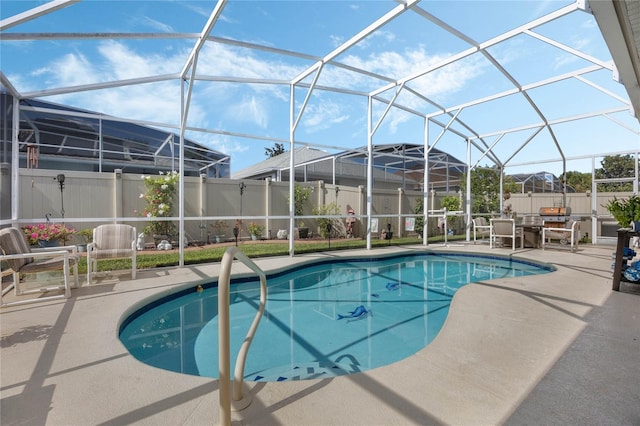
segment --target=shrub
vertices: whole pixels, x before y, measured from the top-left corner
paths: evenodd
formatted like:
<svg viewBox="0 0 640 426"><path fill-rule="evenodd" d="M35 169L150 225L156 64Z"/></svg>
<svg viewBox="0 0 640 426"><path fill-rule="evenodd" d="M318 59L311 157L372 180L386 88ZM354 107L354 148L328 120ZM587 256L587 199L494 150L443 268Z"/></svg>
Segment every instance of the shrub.
<svg viewBox="0 0 640 426"><path fill-rule="evenodd" d="M158 217L169 217L173 216L174 199L177 192L177 186L180 175L175 171L164 174L162 170L157 177L141 175L146 188L145 193L140 194L140 198L146 199L147 205L143 211L143 215L149 218ZM175 235L176 230L174 224L170 221L151 221L144 229L145 234L152 235Z"/></svg>
<svg viewBox="0 0 640 426"><path fill-rule="evenodd" d="M628 227L632 221L640 221L640 196L634 195L627 199L619 199L615 197L611 200L609 200L608 204L605 206L608 210L618 222L622 228Z"/></svg>
<svg viewBox="0 0 640 426"><path fill-rule="evenodd" d="M327 230L327 225L330 224L332 225L332 234L334 234L340 224L339 220L335 218L322 217L316 219L319 228L319 232L322 238L329 238L329 233ZM339 206L335 205L337 204L333 202L329 204L319 207L313 208L313 214L319 216L338 215L340 211Z"/></svg>

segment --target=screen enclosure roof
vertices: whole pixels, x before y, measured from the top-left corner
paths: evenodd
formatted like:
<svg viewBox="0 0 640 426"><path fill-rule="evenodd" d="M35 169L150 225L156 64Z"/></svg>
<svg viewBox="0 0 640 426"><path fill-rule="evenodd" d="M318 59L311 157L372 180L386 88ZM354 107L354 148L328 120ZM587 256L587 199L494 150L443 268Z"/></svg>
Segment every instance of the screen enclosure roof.
<svg viewBox="0 0 640 426"><path fill-rule="evenodd" d="M170 128L231 156L239 169L263 160L262 146L277 143L313 146L332 152L375 144L428 144L474 165L519 167L585 156L637 150L639 137L638 60L638 2L588 1L517 2L479 1L405 1L311 1L125 2L97 1L3 2L0 25L1 85L16 97L50 100L161 128Z"/></svg>

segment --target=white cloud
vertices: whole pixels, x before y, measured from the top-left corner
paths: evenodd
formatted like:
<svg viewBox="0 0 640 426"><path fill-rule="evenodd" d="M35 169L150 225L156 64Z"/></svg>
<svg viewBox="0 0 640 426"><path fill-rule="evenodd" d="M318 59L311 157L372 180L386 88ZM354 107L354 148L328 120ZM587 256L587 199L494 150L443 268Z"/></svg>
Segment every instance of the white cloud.
<svg viewBox="0 0 640 426"><path fill-rule="evenodd" d="M225 114L225 118L236 121L243 122L249 122L258 126L264 129L268 127L268 112L265 107L266 102L260 101L254 96L247 96L237 103L228 106Z"/></svg>
<svg viewBox="0 0 640 426"><path fill-rule="evenodd" d="M302 119L302 125L308 133L313 133L332 127L333 125L341 123L349 119L349 115L344 112L342 106L337 103L320 99L320 102L308 104L304 112L304 115Z"/></svg>
<svg viewBox="0 0 640 426"><path fill-rule="evenodd" d="M215 43L207 43L202 50L198 64L198 72L204 74L250 78L280 79L288 81L304 69L303 67L291 65L279 60L271 60L258 57L256 51Z"/></svg>
<svg viewBox="0 0 640 426"><path fill-rule="evenodd" d="M91 61L82 54L67 54L62 56L48 65L37 70L38 76L45 78L45 83L47 86L64 87L66 86L88 84L95 81L91 74L95 71Z"/></svg>
<svg viewBox="0 0 640 426"><path fill-rule="evenodd" d="M335 35L329 35L329 39L332 46L335 48L339 46L344 43L345 40L344 37Z"/></svg>
<svg viewBox="0 0 640 426"><path fill-rule="evenodd" d="M143 16L141 19L141 24L162 32L170 33L174 32L174 29L169 25L153 19L147 16Z"/></svg>
<svg viewBox="0 0 640 426"><path fill-rule="evenodd" d="M202 144L232 157L250 151L251 147L249 144L245 143L238 139L225 135L206 133L207 134L199 133L187 135L193 140L196 140Z"/></svg>
<svg viewBox="0 0 640 426"><path fill-rule="evenodd" d="M392 32L379 29L358 43L356 47L363 48L368 48L371 44L375 44L376 47L379 48L386 44L393 42L396 38L394 33Z"/></svg>
<svg viewBox="0 0 640 426"><path fill-rule="evenodd" d="M211 13L211 7L200 7L201 3L194 3L181 1L177 1L176 3L194 12L199 15L204 17L209 18L209 17ZM207 2L206 5L210 6Z"/></svg>
<svg viewBox="0 0 640 426"><path fill-rule="evenodd" d="M535 19L547 13L555 8L555 0L540 0L531 4L535 6L531 11L530 15L530 19Z"/></svg>
<svg viewBox="0 0 640 426"><path fill-rule="evenodd" d="M70 53L37 71L47 77L47 87L59 87L179 72L191 48L189 42L174 51L143 53L134 50L124 43L112 40L99 43L96 56L89 59L88 53ZM189 125L200 127L211 127L210 118L214 115L220 120L246 124L247 133L255 132L250 126L269 131L269 117L275 102L288 102L289 90L287 85L278 86L261 84L210 83L199 81L194 84L199 95L194 94L189 113ZM71 104L124 117L178 125L180 118L179 100L180 94L179 81L175 80L64 96ZM202 50L198 62L198 73L204 75L268 79L288 81L304 69L305 65L292 65L268 54L242 48L209 42ZM428 54L423 47L402 52L382 51L363 57L349 55L342 60L351 65L398 78L426 68L442 60L445 56ZM462 61L409 83L428 96L442 96L462 89L467 81L480 73L479 66L472 61ZM328 96L315 98L307 107L301 124L308 133L315 133L350 119L353 99L342 102L333 100ZM320 80L339 87L373 90L384 83L363 75L337 68L327 67ZM406 115L392 111L388 118L392 132L407 119ZM420 102L411 96L402 102Z"/></svg>
<svg viewBox="0 0 640 426"><path fill-rule="evenodd" d="M40 77L45 79L46 87L66 87L175 72L180 58L155 55L143 56L127 48L124 44L113 41L101 42L97 50L97 56L90 58L84 53L70 53L62 56L46 66L37 70ZM179 103L174 101L180 97L178 81L168 81L142 85L128 86L96 91L89 91L55 97L57 102L63 102L84 108L122 117L175 124L180 122L180 114ZM192 105L190 118L201 121L203 114L198 105Z"/></svg>
<svg viewBox="0 0 640 426"><path fill-rule="evenodd" d="M191 49L189 43L172 52L141 53L132 49L125 43L111 40L99 43L96 51L89 51L68 53L34 71L32 76L44 81L44 88L66 87L173 73L180 70ZM55 101L122 117L177 125L180 121L180 85L178 80L167 81L56 96ZM267 129L270 105L275 101L288 101L289 87L258 84L218 84L214 86L198 80L194 87L200 94L193 97L189 112L189 126L208 127L212 108L224 111L216 115L229 120L251 124L263 129ZM248 50L210 43L202 50L198 64L198 73L220 76L237 76L251 78L289 79L301 71L301 67L289 65L281 61L261 59ZM213 96L225 102L221 105L209 102Z"/></svg>
<svg viewBox="0 0 640 426"><path fill-rule="evenodd" d="M384 51L372 54L365 58L351 55L345 58L344 62L362 69L367 69L373 72L399 79L429 69L447 58L447 54L429 55L422 47L410 50L408 49L403 52L389 51ZM483 64L480 60L471 57L440 68L412 81L409 84L428 97L441 97L462 90L469 81L482 73Z"/></svg>

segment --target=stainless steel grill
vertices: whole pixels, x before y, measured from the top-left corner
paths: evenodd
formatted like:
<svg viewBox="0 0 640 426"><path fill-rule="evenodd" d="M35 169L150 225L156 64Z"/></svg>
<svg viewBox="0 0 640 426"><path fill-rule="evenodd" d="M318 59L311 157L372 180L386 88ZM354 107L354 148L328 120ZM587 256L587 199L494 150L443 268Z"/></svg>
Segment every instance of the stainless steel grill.
<svg viewBox="0 0 640 426"><path fill-rule="evenodd" d="M539 214L545 226L550 227L564 227L567 222L569 221L571 212L571 207L543 207L539 209Z"/></svg>

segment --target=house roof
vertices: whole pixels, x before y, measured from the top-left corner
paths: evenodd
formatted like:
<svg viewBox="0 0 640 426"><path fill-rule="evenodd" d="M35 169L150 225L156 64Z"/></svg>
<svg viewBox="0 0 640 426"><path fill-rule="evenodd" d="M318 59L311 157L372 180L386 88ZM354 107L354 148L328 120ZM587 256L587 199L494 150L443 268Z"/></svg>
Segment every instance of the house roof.
<svg viewBox="0 0 640 426"><path fill-rule="evenodd" d="M333 154L310 148L304 147L296 150L294 156L296 167L305 168L305 177L309 180L321 180L330 181L336 175L341 179L361 180L363 185L366 181L367 147L362 147ZM373 177L377 182L384 181L398 184L407 181L421 184L424 180L424 153L425 149L423 145L398 143L377 145L373 145ZM457 180L466 169L466 165L456 158L440 150L432 148L429 153L429 162L430 177L437 179L438 186L448 186L447 180ZM289 153L285 152L234 174L232 178L248 178L259 179L269 176L279 178L279 173L284 172L287 177L290 161Z"/></svg>
<svg viewBox="0 0 640 426"><path fill-rule="evenodd" d="M596 0L588 3L597 22L614 61L616 69L616 77L624 85L634 109L635 117L640 119L640 0Z"/></svg>
<svg viewBox="0 0 640 426"><path fill-rule="evenodd" d="M259 177L263 177L266 175L271 175L276 172L283 169L288 169L290 164L290 154L287 150L287 152L268 158L263 161L231 174L232 179L239 179ZM294 157L296 165L306 163L321 158L327 157L329 153L325 151L305 146L294 150Z"/></svg>

